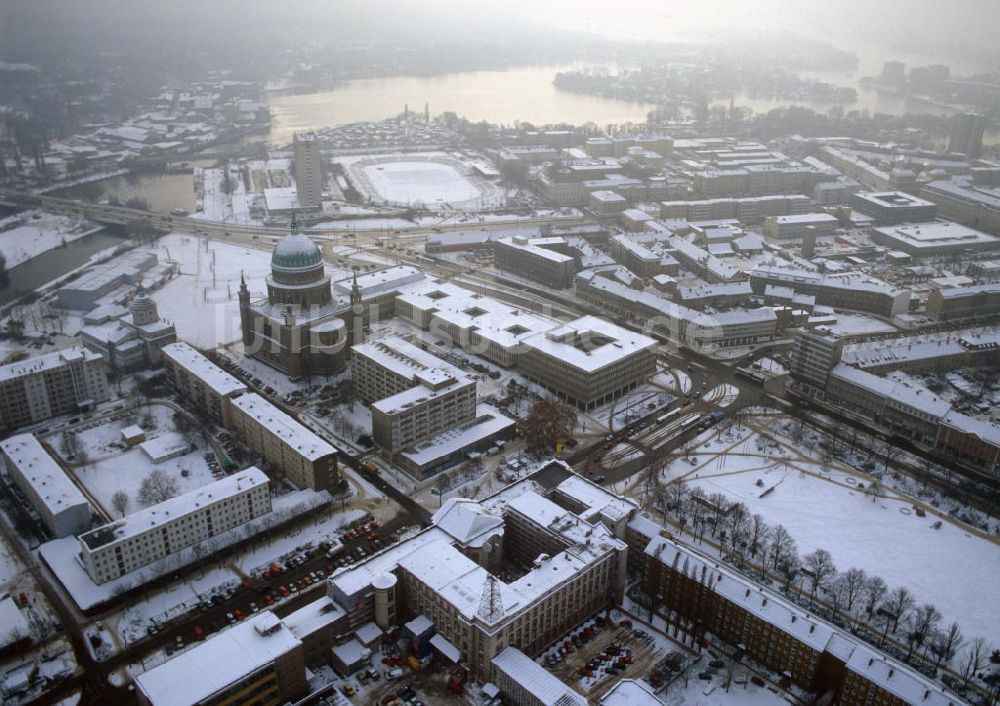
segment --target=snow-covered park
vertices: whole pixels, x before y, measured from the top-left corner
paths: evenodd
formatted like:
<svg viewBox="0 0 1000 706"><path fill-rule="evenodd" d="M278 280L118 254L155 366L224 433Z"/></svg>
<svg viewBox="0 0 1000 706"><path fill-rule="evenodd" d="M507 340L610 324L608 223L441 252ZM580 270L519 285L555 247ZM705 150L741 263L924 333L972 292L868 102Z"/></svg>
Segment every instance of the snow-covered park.
<svg viewBox="0 0 1000 706"><path fill-rule="evenodd" d="M782 524L796 540L800 556L821 548L830 552L839 571L856 567L883 578L890 586L907 586L921 603L933 603L948 621L955 620L968 632L990 636L1000 635L1000 603L981 593L981 587L1000 585L1000 550L996 542L892 489L881 487L874 501L868 490L872 479L833 459L824 459L814 450L780 435L775 416L749 422L751 429L739 434L715 430L701 435L687 458L677 458L665 467L663 480L684 479L690 487L701 487L706 494L721 493L731 501L744 503L751 513L760 513L769 525ZM759 450L756 439L765 431L781 445Z"/></svg>
<svg viewBox="0 0 1000 706"><path fill-rule="evenodd" d="M118 491L124 491L129 498L129 513L141 508L138 498L141 483L155 469L161 469L176 482L179 495L214 481L204 456L205 446L200 434L188 434L194 445L190 452L155 464L140 447L129 447L123 442L121 432L126 427L143 422L152 422L152 426L146 430L146 439L150 440L175 433L174 408L163 404L152 404L147 407L103 419L73 434L75 446L66 448L66 434L51 435L48 442L73 465L74 475L109 516L116 518L120 515L113 507L111 498ZM82 449L85 455L86 464L80 464L78 457L69 458L71 449Z"/></svg>

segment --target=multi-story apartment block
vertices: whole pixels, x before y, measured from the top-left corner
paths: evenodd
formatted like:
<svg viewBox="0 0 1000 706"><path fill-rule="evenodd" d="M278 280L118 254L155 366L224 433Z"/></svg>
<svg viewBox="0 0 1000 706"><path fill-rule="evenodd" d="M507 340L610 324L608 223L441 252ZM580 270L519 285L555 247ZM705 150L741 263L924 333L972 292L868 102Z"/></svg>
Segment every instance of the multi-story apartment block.
<svg viewBox="0 0 1000 706"><path fill-rule="evenodd" d="M943 288L939 287L931 291L927 299L927 313L939 321L993 317L1000 315L1000 282L973 286Z"/></svg>
<svg viewBox="0 0 1000 706"><path fill-rule="evenodd" d="M352 366L354 385L359 397L371 403L373 439L379 447L393 454L420 441L474 420L476 415L476 383L461 371L429 353L398 337L388 337L369 343L356 345L352 349Z"/></svg>
<svg viewBox="0 0 1000 706"><path fill-rule="evenodd" d="M901 290L867 276L854 274L836 275L822 275L814 272L777 268L757 268L750 273L750 282L755 294L762 295L768 285L792 288L796 293L815 296L815 305L863 311L886 317L890 317L905 313L909 310L911 295L910 290Z"/></svg>
<svg viewBox="0 0 1000 706"><path fill-rule="evenodd" d="M162 348L167 377L173 389L183 398L191 402L194 409L205 413L211 418L226 425L230 424L228 399L247 391L246 386L235 377L224 371L199 352L186 343L175 343Z"/></svg>
<svg viewBox="0 0 1000 706"><path fill-rule="evenodd" d="M131 514L122 519L96 528L79 536L81 563L92 580L98 584L105 583L270 512L271 508L269 480L258 468L252 467L202 487Z"/></svg>
<svg viewBox="0 0 1000 706"><path fill-rule="evenodd" d="M698 638L709 632L739 648L750 658L787 677L798 686L812 693L832 692L838 704L902 706L917 703L932 706L960 706L960 700L946 694L932 682L901 664L882 655L774 593L737 574L718 562L666 537L652 536L645 550L642 589L652 606L667 622Z"/></svg>
<svg viewBox="0 0 1000 706"><path fill-rule="evenodd" d="M292 702L308 693L303 642L287 625L270 611L263 611L247 620L219 633L162 664L150 669L135 679L137 695L141 706L218 706L240 704L244 706L274 706Z"/></svg>
<svg viewBox="0 0 1000 706"><path fill-rule="evenodd" d="M321 163L320 142L315 133L309 133L297 133L293 136L294 156L294 170L296 185L296 191L299 207L306 209L319 209L322 205L322 181L323 177Z"/></svg>
<svg viewBox="0 0 1000 706"><path fill-rule="evenodd" d="M532 280L555 289L562 289L570 287L578 268L575 258L558 250L566 248L566 242L562 237L544 238L529 238L521 236L510 238L502 238L494 242L495 262L497 268Z"/></svg>
<svg viewBox="0 0 1000 706"><path fill-rule="evenodd" d="M587 409L603 404L646 381L655 372L656 340L633 332L594 316L584 316L555 329L526 338L523 342L525 349L518 364L525 375L553 392L565 401Z"/></svg>
<svg viewBox="0 0 1000 706"><path fill-rule="evenodd" d="M791 375L796 381L821 390L826 388L831 371L841 360L845 341L825 328L810 329L802 328L796 332L791 353Z"/></svg>
<svg viewBox="0 0 1000 706"><path fill-rule="evenodd" d="M91 528L91 512L89 504L78 487L36 438L30 434L19 434L0 442L0 455L5 463L8 474L32 504L51 534L57 538L81 534Z"/></svg>
<svg viewBox="0 0 1000 706"><path fill-rule="evenodd" d="M97 403L108 400L110 396L104 362L100 355L79 347L75 347L0 367L0 429L12 429L59 415L90 409Z"/></svg>
<svg viewBox="0 0 1000 706"><path fill-rule="evenodd" d="M338 480L336 449L291 417L257 394L245 394L229 401L231 423L230 427L236 434L252 451L281 472L298 487L319 490L332 489Z"/></svg>

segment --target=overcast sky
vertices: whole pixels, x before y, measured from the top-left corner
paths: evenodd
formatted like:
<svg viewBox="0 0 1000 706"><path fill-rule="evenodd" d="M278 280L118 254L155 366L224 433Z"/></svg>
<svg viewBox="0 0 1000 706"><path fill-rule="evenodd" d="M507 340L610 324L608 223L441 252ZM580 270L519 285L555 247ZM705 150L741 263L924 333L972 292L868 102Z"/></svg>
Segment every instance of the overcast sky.
<svg viewBox="0 0 1000 706"><path fill-rule="evenodd" d="M723 40L736 34L755 35L764 30L789 30L871 56L893 53L906 57L941 57L957 68L1000 69L1000 0L443 0L0 0L0 40L16 37L15 17L44 28L122 33L132 31L144 35L162 28L162 41L169 41L178 28L211 25L229 26L234 33L260 28L299 27L304 32L350 26L362 22L376 32L381 27L418 33L434 29L454 32L466 26L481 31L515 31L531 22L618 38L680 40L710 36ZM863 64L876 62L862 57Z"/></svg>

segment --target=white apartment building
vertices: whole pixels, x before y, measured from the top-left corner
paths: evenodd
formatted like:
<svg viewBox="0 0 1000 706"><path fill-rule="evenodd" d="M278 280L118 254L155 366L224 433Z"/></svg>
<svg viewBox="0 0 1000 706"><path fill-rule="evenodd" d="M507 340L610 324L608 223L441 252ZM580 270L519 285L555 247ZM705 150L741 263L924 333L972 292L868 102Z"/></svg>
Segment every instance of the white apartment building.
<svg viewBox="0 0 1000 706"><path fill-rule="evenodd" d="M352 368L355 388L359 397L371 403L373 440L381 448L394 454L418 442L476 419L476 383L460 370L431 354L398 337L392 336L352 347Z"/></svg>
<svg viewBox="0 0 1000 706"><path fill-rule="evenodd" d="M253 452L280 471L298 487L322 490L333 487L337 479L336 449L291 417L257 394L245 394L226 402L229 408L230 428Z"/></svg>
<svg viewBox="0 0 1000 706"><path fill-rule="evenodd" d="M0 367L0 429L12 429L56 416L88 409L110 397L105 367L101 356L81 347L75 347Z"/></svg>
<svg viewBox="0 0 1000 706"><path fill-rule="evenodd" d="M38 440L32 434L20 434L9 438L0 443L0 455L5 463L8 474L28 499L54 537L60 538L85 532L91 528L91 507L80 490Z"/></svg>
<svg viewBox="0 0 1000 706"><path fill-rule="evenodd" d="M235 377L226 372L188 344L180 342L163 347L162 353L168 379L174 390L182 397L192 402L195 408L207 412L210 417L228 426L228 399L247 391L246 386Z"/></svg>
<svg viewBox="0 0 1000 706"><path fill-rule="evenodd" d="M81 564L95 583L102 584L261 516L271 512L270 483L266 475L255 466L164 502L145 508L122 519L94 529L79 536Z"/></svg>

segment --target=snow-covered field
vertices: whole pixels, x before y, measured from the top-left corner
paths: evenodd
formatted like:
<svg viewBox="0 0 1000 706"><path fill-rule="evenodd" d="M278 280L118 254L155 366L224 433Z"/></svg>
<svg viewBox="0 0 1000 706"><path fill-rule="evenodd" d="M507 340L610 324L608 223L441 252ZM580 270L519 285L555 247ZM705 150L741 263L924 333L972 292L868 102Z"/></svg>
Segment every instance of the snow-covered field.
<svg viewBox="0 0 1000 706"><path fill-rule="evenodd" d="M686 686L683 679L679 679L668 687L660 696L660 700L667 706L786 706L788 702L779 694L774 693L766 688L758 687L746 681L742 684L732 684L727 692L724 685L724 674L716 674L709 682L699 679L695 673L691 675Z"/></svg>
<svg viewBox="0 0 1000 706"><path fill-rule="evenodd" d="M821 547L830 552L839 571L855 567L880 576L892 586L907 586L921 603L933 603L948 621L955 620L969 633L987 635L1000 635L1000 601L983 597L980 587L1000 585L1000 550L995 543L973 534L944 518L937 530L933 526L940 518L930 512L921 519L913 509L913 500L884 487L875 502L864 490L872 479L850 470L835 460L823 463L807 448L795 448L758 454L752 434L720 439L711 431L698 440L704 443L694 452L694 466L679 458L666 467L667 478L686 476L689 485L701 487L706 493L718 492L745 504L752 513L760 513L770 525L783 524L795 539L801 556ZM777 424L769 423L766 431L787 445L793 442L776 434Z"/></svg>
<svg viewBox="0 0 1000 706"><path fill-rule="evenodd" d="M455 203L477 198L479 190L448 164L432 162L405 161L363 166L367 179L385 201L397 203L413 203L418 202L430 205L441 203Z"/></svg>
<svg viewBox="0 0 1000 706"><path fill-rule="evenodd" d="M100 226L81 219L30 210L0 220L0 251L6 260L6 267L11 268L54 248L63 246L90 233L100 230Z"/></svg>
<svg viewBox="0 0 1000 706"><path fill-rule="evenodd" d="M24 567L18 558L14 555L13 551L8 545L8 540L5 535L0 538L0 591L6 588L9 583L19 576L24 569Z"/></svg>
<svg viewBox="0 0 1000 706"><path fill-rule="evenodd" d="M501 207L505 200L504 192L497 185L473 174L471 166L462 159L443 152L428 152L394 155L342 157L337 160L343 164L351 182L359 191L373 200L399 205L422 205L427 207L448 206L459 208Z"/></svg>

